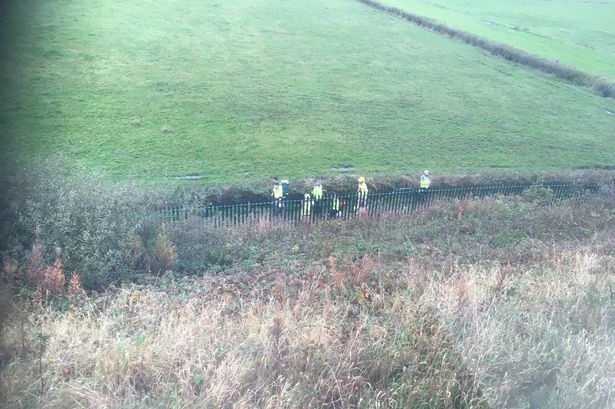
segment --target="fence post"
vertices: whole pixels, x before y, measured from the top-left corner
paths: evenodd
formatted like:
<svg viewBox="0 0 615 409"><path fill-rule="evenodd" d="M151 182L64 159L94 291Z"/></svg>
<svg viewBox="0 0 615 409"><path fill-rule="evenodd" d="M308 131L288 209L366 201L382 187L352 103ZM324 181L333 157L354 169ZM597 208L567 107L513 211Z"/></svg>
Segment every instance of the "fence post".
<svg viewBox="0 0 615 409"><path fill-rule="evenodd" d="M376 192L364 196L356 192L336 196L342 206L336 216L341 219L346 220L364 212L371 217L378 217L383 213L411 213L418 208L430 206L436 201L463 200L472 195L482 198L491 195L519 195L532 186L540 186L550 189L553 193L551 203L567 199L575 203L583 202L588 194L601 193L601 185L594 183L559 183L549 182L537 184L500 184L463 186L451 188L429 189L417 189L413 188L399 189L389 192ZM309 223L314 223L319 219L330 219L333 207L333 196L327 195L318 200L311 199L310 215L303 216L304 199L283 199L282 204L275 200L268 202L252 203L248 201L244 203L232 203L216 205L209 203L200 208L165 204L159 211L164 219L174 221L187 220L190 214L199 215L217 227L232 226L245 223L252 223L264 218L272 222L292 221L296 223L305 219ZM615 187L615 180L607 185Z"/></svg>

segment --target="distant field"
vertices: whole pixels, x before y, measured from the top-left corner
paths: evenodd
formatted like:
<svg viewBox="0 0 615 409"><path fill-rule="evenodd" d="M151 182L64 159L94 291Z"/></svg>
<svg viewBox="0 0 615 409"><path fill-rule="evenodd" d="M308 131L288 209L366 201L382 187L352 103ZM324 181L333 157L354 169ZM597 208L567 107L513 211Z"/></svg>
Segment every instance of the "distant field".
<svg viewBox="0 0 615 409"><path fill-rule="evenodd" d="M417 15L431 18L455 28L463 30L551 59L612 81L615 81L615 1L587 0L466 0L384 0L384 4L397 7Z"/></svg>
<svg viewBox="0 0 615 409"><path fill-rule="evenodd" d="M63 157L76 169L105 171L112 179L132 178L150 182L190 174L202 175L207 183L279 175L293 178L334 175L338 166L350 166L362 174L414 172L422 168L447 171L495 169L536 170L615 165L615 102L594 95L585 90L485 55L481 51L383 14L354 1L194 0L125 1L97 0L26 0L2 5L0 12L0 53L1 67L0 132L5 154L30 158ZM597 8L596 19L605 17Z"/></svg>

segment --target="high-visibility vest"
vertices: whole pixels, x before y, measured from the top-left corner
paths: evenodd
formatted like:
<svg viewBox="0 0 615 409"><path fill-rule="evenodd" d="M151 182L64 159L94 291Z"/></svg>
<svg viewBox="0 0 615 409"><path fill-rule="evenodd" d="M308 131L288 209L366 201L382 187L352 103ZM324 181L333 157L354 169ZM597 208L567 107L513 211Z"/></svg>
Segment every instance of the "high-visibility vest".
<svg viewBox="0 0 615 409"><path fill-rule="evenodd" d="M362 196L366 196L368 193L368 188L366 184L367 183L359 183L358 188L358 193Z"/></svg>
<svg viewBox="0 0 615 409"><path fill-rule="evenodd" d="M283 189L281 185L277 184L273 187L273 197L276 199L282 198L283 196Z"/></svg>
<svg viewBox="0 0 615 409"><path fill-rule="evenodd" d="M323 189L321 185L315 185L312 192L312 197L317 200L319 200L322 198L323 194Z"/></svg>
<svg viewBox="0 0 615 409"><path fill-rule="evenodd" d="M336 211L339 211L340 209L340 203L339 199L334 199L333 202L332 209Z"/></svg>
<svg viewBox="0 0 615 409"><path fill-rule="evenodd" d="M311 208L312 200L308 199L309 200L304 200L303 209L303 213L302 211L303 216L309 216L311 211Z"/></svg>
<svg viewBox="0 0 615 409"><path fill-rule="evenodd" d="M430 180L428 176L422 175L421 174L420 183L420 188L424 188L425 189L429 188L430 184Z"/></svg>

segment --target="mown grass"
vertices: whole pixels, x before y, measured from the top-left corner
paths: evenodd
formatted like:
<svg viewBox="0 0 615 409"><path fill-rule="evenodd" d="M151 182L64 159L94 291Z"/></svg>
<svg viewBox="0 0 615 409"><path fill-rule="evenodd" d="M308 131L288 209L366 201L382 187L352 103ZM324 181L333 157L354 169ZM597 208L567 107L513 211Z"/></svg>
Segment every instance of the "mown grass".
<svg viewBox="0 0 615 409"><path fill-rule="evenodd" d="M403 10L395 7L389 7L375 0L360 0L360 2L392 15L414 23L420 26L443 34L479 48L495 56L504 58L509 61L541 71L574 84L591 88L597 95L610 98L615 98L615 84L604 79L555 61L503 44L485 38L462 30L456 29L433 20Z"/></svg>
<svg viewBox="0 0 615 409"><path fill-rule="evenodd" d="M503 0L497 1L473 1L470 8L465 0L447 0L436 3L419 0L386 0L385 4L403 9L414 14L433 19L455 28L547 58L615 82L615 50L612 46L615 42L615 31L612 22L615 18L615 4L611 2L553 1L548 2L536 1L527 1L522 4Z"/></svg>
<svg viewBox="0 0 615 409"><path fill-rule="evenodd" d="M493 198L442 204L409 216L339 223L331 222L297 229L287 225L264 224L225 231L213 231L192 222L177 228L184 236L169 232L181 258L200 248L218 247L231 261L224 273L187 278L169 272L161 277L87 296L71 287L53 299L31 297L26 289L13 299L18 307L3 324L0 396L8 408L47 407L329 408L481 408L493 407L602 408L614 405L615 373L612 364L615 349L613 284L615 214L612 194L579 204L565 202L546 208L531 198Z"/></svg>
<svg viewBox="0 0 615 409"><path fill-rule="evenodd" d="M477 51L350 2L232 2L199 1L116 4L108 1L67 2L30 0L4 5L1 54L5 84L0 111L1 131L6 154L24 159L63 156L73 169L101 170L114 180L130 178L159 183L172 177L193 174L203 175L203 182L225 182L279 175L289 177L330 176L338 173L332 168L351 164L357 173L405 173L427 168L445 171L493 169L538 170L577 167L613 166L615 146L612 136L615 127L614 102L600 99L587 91L483 55Z"/></svg>

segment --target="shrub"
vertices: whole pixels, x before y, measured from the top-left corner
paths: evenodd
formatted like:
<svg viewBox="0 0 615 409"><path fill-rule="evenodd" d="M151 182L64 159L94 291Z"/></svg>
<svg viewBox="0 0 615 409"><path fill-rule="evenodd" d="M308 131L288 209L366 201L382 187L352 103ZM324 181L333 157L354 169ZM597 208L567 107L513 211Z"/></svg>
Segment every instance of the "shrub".
<svg viewBox="0 0 615 409"><path fill-rule="evenodd" d="M171 192L125 184L107 184L100 176L94 175L69 178L49 166L23 171L9 188L9 207L1 212L0 229L5 239L0 250L4 260L15 260L25 268L26 275L42 276L45 266L53 263L56 255L60 257L65 271L79 273L81 283L85 289L100 289L124 279L133 280L144 274L160 275L169 269L188 274L199 274L274 263L278 266L302 263L316 255L324 259L331 255L358 258L368 255L382 254L397 259L407 257L414 251L450 269L458 262L447 256L454 249L468 248L466 260L474 260L481 255L475 250L485 246L498 257L505 246L511 245L525 257L529 252L527 238L534 238L546 230L561 234L561 229L549 227L555 224L566 226L578 236L585 236L600 219L579 218L585 223L571 225L565 214L578 211L564 203L549 214L542 214L540 207L551 202L551 191L533 188L526 192L524 201L511 197L437 204L410 215L382 215L381 219L357 219L344 222L334 221L301 226L265 221L225 229L215 227L195 215L166 224L158 209L181 196L191 205L196 206L202 197L198 191L191 192L187 189ZM575 172L566 177L573 180L604 179L610 172ZM404 179L384 178L374 180L374 184L387 190ZM479 181L478 176L468 175L455 179L440 178L442 184ZM538 178L538 175L511 175L510 180ZM340 183L353 183L351 179L339 179ZM550 177L541 175L542 180L548 181ZM538 214L545 219L531 218ZM425 245L416 250L415 244Z"/></svg>
<svg viewBox="0 0 615 409"><path fill-rule="evenodd" d="M592 85L592 89L597 93L605 97L615 98L615 84L609 82L601 79L599 79L594 81Z"/></svg>
<svg viewBox="0 0 615 409"><path fill-rule="evenodd" d="M138 270L147 272L157 276L166 271L174 268L177 262L177 256L176 247L170 240L166 232L164 224L160 226L156 226L152 224L141 226L136 235L132 237L130 241L132 249L132 257L134 261L134 265Z"/></svg>
<svg viewBox="0 0 615 409"><path fill-rule="evenodd" d="M6 234L1 249L4 256L22 260L29 257L28 274L41 275L41 266L52 262L52 256L45 253L46 248L54 249L61 258L65 269L69 271L79 271L83 285L87 288L100 288L120 279L126 271L133 269L134 264L131 240L144 226L151 225L157 230L161 224L154 205L161 200L154 191L141 189L129 184L110 184L100 175L80 175L76 177L65 177L55 164L23 170L7 188L7 193L10 197L10 213L4 213L0 221L1 231ZM32 249L30 256L28 249Z"/></svg>
<svg viewBox="0 0 615 409"><path fill-rule="evenodd" d="M35 297L39 302L43 299L47 300L53 297L58 297L64 295L66 278L62 266L62 262L59 256L51 266L47 266L39 277L36 277L36 282L32 283L35 287Z"/></svg>
<svg viewBox="0 0 615 409"><path fill-rule="evenodd" d="M77 274L64 289L64 268L54 249L60 247L62 256L71 253L54 229L71 224L74 217L93 219L82 206L70 206L82 212L48 220L37 231L35 214L21 211L23 226L35 225L29 250L23 260L4 258L5 273L14 274L22 264L27 277L44 281L49 293L68 292L69 300L33 306L26 299L18 306L24 317L12 316L4 323L0 353L0 396L7 407L39 406L186 407L269 407L273 408L402 407L449 408L522 407L605 407L613 398L611 359L615 346L611 335L613 270L615 249L615 197L612 193L544 206L550 196L549 189L535 188L523 196L467 197L461 201L439 202L408 215L385 214L380 218L327 221L310 226L263 222L226 229L213 227L195 216L166 226L159 219L134 218L131 229L115 228L115 237L129 248L123 268L141 273L140 285L130 284L88 297L81 292ZM147 280L171 267L181 274L168 272ZM128 278L126 271L115 278Z"/></svg>
<svg viewBox="0 0 615 409"><path fill-rule="evenodd" d="M448 408L527 407L557 408L608 407L614 396L611 360L615 345L608 319L613 305L607 291L613 280L604 269L611 264L614 256L602 257L588 249L597 249L594 237L588 236L571 248L550 240L543 260L535 266L505 266L465 265L446 277L425 263L409 263L371 257L361 259L329 258L325 264L303 265L294 275L285 269L274 274L271 264L258 267L241 277L223 276L159 280L157 286L131 286L84 300L83 308L63 311L48 306L29 313L24 325L27 340L37 339L39 322L45 322L45 352L27 351L0 369L0 392L7 407L20 407L26 399L32 399L31 406L91 405L103 403L115 407L268 407L272 408L403 407ZM47 388L39 388L38 377L45 379Z"/></svg>
<svg viewBox="0 0 615 409"><path fill-rule="evenodd" d="M540 206L546 206L552 204L554 200L554 191L548 187L544 187L538 185L532 186L524 191L522 197L526 200L532 203L536 204Z"/></svg>

